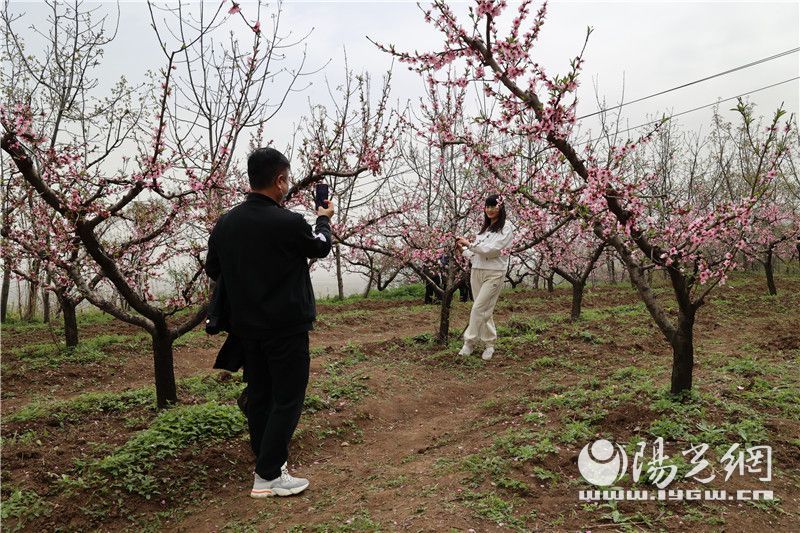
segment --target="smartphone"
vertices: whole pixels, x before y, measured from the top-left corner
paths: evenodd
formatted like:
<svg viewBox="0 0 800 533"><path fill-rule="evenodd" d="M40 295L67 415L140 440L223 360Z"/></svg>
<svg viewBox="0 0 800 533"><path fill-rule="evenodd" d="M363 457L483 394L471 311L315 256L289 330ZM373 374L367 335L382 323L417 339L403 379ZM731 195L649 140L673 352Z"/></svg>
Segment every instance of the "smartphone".
<svg viewBox="0 0 800 533"><path fill-rule="evenodd" d="M315 190L315 208L317 209L322 206L324 207L329 197L329 188L328 184L324 183L317 183Z"/></svg>

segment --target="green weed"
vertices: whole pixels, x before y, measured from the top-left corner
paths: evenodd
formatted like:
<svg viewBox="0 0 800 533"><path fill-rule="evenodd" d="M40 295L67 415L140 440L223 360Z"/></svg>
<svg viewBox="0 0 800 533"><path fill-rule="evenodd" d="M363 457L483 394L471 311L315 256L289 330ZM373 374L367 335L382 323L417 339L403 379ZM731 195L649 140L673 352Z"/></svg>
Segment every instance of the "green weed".
<svg viewBox="0 0 800 533"><path fill-rule="evenodd" d="M143 335L122 335L110 334L108 335L101 335L81 341L76 347L68 347L63 343L32 343L14 350L10 353L23 362L25 371L46 367L57 367L66 363L86 364L99 362L108 359L107 348L124 343L133 345L143 338Z"/></svg>
<svg viewBox="0 0 800 533"><path fill-rule="evenodd" d="M183 449L196 442L201 442L205 445L216 440L233 437L245 430L245 420L236 405L221 405L215 402L209 402L205 404L181 406L165 411L158 415L147 429L138 433L111 454L90 466L90 470L94 470L106 477L109 485L149 498L160 491L158 481L151 473L158 464L169 458L174 457Z"/></svg>
<svg viewBox="0 0 800 533"><path fill-rule="evenodd" d="M675 441L678 440L688 440L688 432L686 427L681 423L668 418L661 418L652 422L649 429L649 433L655 437L661 437L667 440Z"/></svg>
<svg viewBox="0 0 800 533"><path fill-rule="evenodd" d="M35 492L26 490L13 489L8 496L4 497L0 503L0 518L2 518L3 530L8 531L17 531L24 528L27 523L39 517L50 515L53 507ZM16 519L16 523L9 524L9 519Z"/></svg>
<svg viewBox="0 0 800 533"><path fill-rule="evenodd" d="M140 406L155 407L155 392L152 386L120 392L91 392L82 394L70 399L39 402L33 402L6 417L6 422L29 422L41 419L49 419L61 423L78 421L93 413L114 412L122 412Z"/></svg>
<svg viewBox="0 0 800 533"><path fill-rule="evenodd" d="M529 461L542 459L547 454L557 453L558 449L551 441L552 436L547 432L536 432L525 429L515 429L511 428L497 437L496 437L493 444L493 448L504 453L513 460L522 461Z"/></svg>
<svg viewBox="0 0 800 533"><path fill-rule="evenodd" d="M577 442L583 442L588 440L594 433L591 428L589 423L583 419L578 421L572 421L565 424L563 429L559 435L559 440L564 443L569 444L573 444Z"/></svg>
<svg viewBox="0 0 800 533"><path fill-rule="evenodd" d="M196 375L180 380L177 385L180 392L199 399L206 401L228 402L236 399L241 394L243 387L242 377L240 373L232 374L225 372L217 374Z"/></svg>
<svg viewBox="0 0 800 533"><path fill-rule="evenodd" d="M501 527L510 527L518 530L524 528L524 522L514 516L514 504L505 500L495 493L486 494L471 492L465 492L463 496L464 505L480 516L494 522Z"/></svg>

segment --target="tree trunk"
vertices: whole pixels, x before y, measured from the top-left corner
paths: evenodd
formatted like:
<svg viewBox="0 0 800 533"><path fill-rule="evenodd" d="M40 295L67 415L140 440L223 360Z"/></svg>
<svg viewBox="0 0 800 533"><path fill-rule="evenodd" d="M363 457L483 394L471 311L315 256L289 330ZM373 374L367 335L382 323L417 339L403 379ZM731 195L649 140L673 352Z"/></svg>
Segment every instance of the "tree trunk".
<svg viewBox="0 0 800 533"><path fill-rule="evenodd" d="M448 287L444 292L441 300L440 309L439 329L436 338L437 343L441 345L447 345L449 338L449 331L451 307L453 296L455 291Z"/></svg>
<svg viewBox="0 0 800 533"><path fill-rule="evenodd" d="M173 340L165 324L157 324L155 328L151 333L153 349L156 396L158 409L164 408L177 402L176 384L175 380L173 360Z"/></svg>
<svg viewBox="0 0 800 533"><path fill-rule="evenodd" d="M448 262L446 271L442 272L439 276L439 285L442 289L440 307L439 328L436 337L436 342L441 345L446 345L449 340L450 314L452 305L452 301L456 288L455 284L456 276L456 265L451 256Z"/></svg>
<svg viewBox="0 0 800 533"><path fill-rule="evenodd" d="M766 259L764 263L765 273L766 271L767 284L770 295L777 295L777 290L774 279L774 260L773 249L769 248L766 254Z"/></svg>
<svg viewBox="0 0 800 533"><path fill-rule="evenodd" d="M554 274L555 273L551 272L547 279L547 288L548 292L554 292Z"/></svg>
<svg viewBox="0 0 800 533"><path fill-rule="evenodd" d="M692 386L693 358L693 328L695 317L693 311L687 313L679 312L678 322L678 326L672 339L671 343L673 350L673 362L671 382L671 390L672 394L678 394L684 391L691 390Z"/></svg>
<svg viewBox="0 0 800 533"><path fill-rule="evenodd" d="M23 320L29 322L34 320L36 315L38 290L39 284L38 282L28 281L28 291L26 305ZM33 266L31 274L31 279L36 279L35 276L39 269L38 264Z"/></svg>
<svg viewBox="0 0 800 533"><path fill-rule="evenodd" d="M582 302L585 287L584 283L578 282L572 282L572 299L571 316L571 320L576 320L580 318Z"/></svg>
<svg viewBox="0 0 800 533"><path fill-rule="evenodd" d="M796 244L796 249L798 257L798 266L800 266L800 240L799 238Z"/></svg>
<svg viewBox="0 0 800 533"><path fill-rule="evenodd" d="M45 324L49 324L51 316L50 299L50 292L47 290L42 290L43 312L43 320Z"/></svg>
<svg viewBox="0 0 800 533"><path fill-rule="evenodd" d="M615 263L613 254L607 254L607 261L608 273L611 284L616 284Z"/></svg>
<svg viewBox="0 0 800 533"><path fill-rule="evenodd" d="M363 292L362 295L363 298L368 298L370 290L371 290L373 282L373 277L374 277L372 272L370 272L370 273L366 287Z"/></svg>
<svg viewBox="0 0 800 533"><path fill-rule="evenodd" d="M343 276L342 269L341 256L341 252L340 245L336 244L334 248L334 253L336 265L336 272L338 292L338 299L343 301L344 297Z"/></svg>
<svg viewBox="0 0 800 533"><path fill-rule="evenodd" d="M78 331L76 311L77 304L71 299L65 297L60 299L62 310L64 317L64 329L65 339L67 347L74 347L78 345L79 336L78 335Z"/></svg>
<svg viewBox="0 0 800 533"><path fill-rule="evenodd" d="M21 319L23 315L22 300L23 300L22 295L21 283L19 278L17 278L17 284L16 282L17 290L17 299L16 297L17 305L17 314Z"/></svg>
<svg viewBox="0 0 800 533"><path fill-rule="evenodd" d="M0 323L6 323L8 315L8 303L10 291L11 271L10 267L6 266L3 272L2 291L0 294Z"/></svg>

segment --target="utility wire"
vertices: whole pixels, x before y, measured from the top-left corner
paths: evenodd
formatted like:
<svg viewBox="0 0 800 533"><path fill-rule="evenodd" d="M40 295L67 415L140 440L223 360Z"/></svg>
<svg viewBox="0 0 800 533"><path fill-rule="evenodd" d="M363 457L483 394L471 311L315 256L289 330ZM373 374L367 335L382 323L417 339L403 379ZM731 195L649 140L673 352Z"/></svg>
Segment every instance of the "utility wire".
<svg viewBox="0 0 800 533"><path fill-rule="evenodd" d="M795 77L766 86L743 93L739 95L720 100L701 106L670 115L671 116L664 118L667 120L693 112L717 105L720 103L740 98L740 97L755 93L787 83L800 79L800 75ZM660 122L664 119L658 119L641 124L615 133L617 134L624 133L646 126ZM575 145L580 146L596 141L602 137L600 137Z"/></svg>
<svg viewBox="0 0 800 533"><path fill-rule="evenodd" d="M627 105L639 102L702 82L738 71L800 51L800 47L791 49L737 67L690 82L646 96L608 108L599 110L589 114L578 117L576 120L580 120L594 116L611 110L618 109Z"/></svg>
<svg viewBox="0 0 800 533"><path fill-rule="evenodd" d="M800 79L800 75L795 77L730 97L677 113L673 114L665 118L668 120L690 113L697 111L751 94L772 88L787 83ZM359 188L376 184L381 181L385 181L387 177L380 177L367 181L358 181L354 184L354 188ZM657 119L640 124L615 133L616 134L626 133L642 127L658 123L664 119ZM495 146L506 145L514 141L514 139L505 139L492 144L491 146ZM575 144L576 147L595 142L603 137L597 137L597 138ZM784 52L783 55L800 50L800 47L791 51ZM670 91L668 90L657 94L662 94ZM403 169L410 170L410 167Z"/></svg>

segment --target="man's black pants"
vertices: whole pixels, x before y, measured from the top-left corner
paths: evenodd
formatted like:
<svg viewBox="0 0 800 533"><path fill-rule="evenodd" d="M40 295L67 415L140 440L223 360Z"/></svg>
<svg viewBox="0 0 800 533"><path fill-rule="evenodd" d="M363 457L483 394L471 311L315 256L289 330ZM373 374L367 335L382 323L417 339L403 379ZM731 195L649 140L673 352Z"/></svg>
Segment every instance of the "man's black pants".
<svg viewBox="0 0 800 533"><path fill-rule="evenodd" d="M257 458L255 471L263 479L271 480L280 476L281 467L288 457L288 447L300 417L309 377L310 360L308 331L286 337L267 340L243 340L244 362L244 378L247 383L247 416L252 450Z"/></svg>

